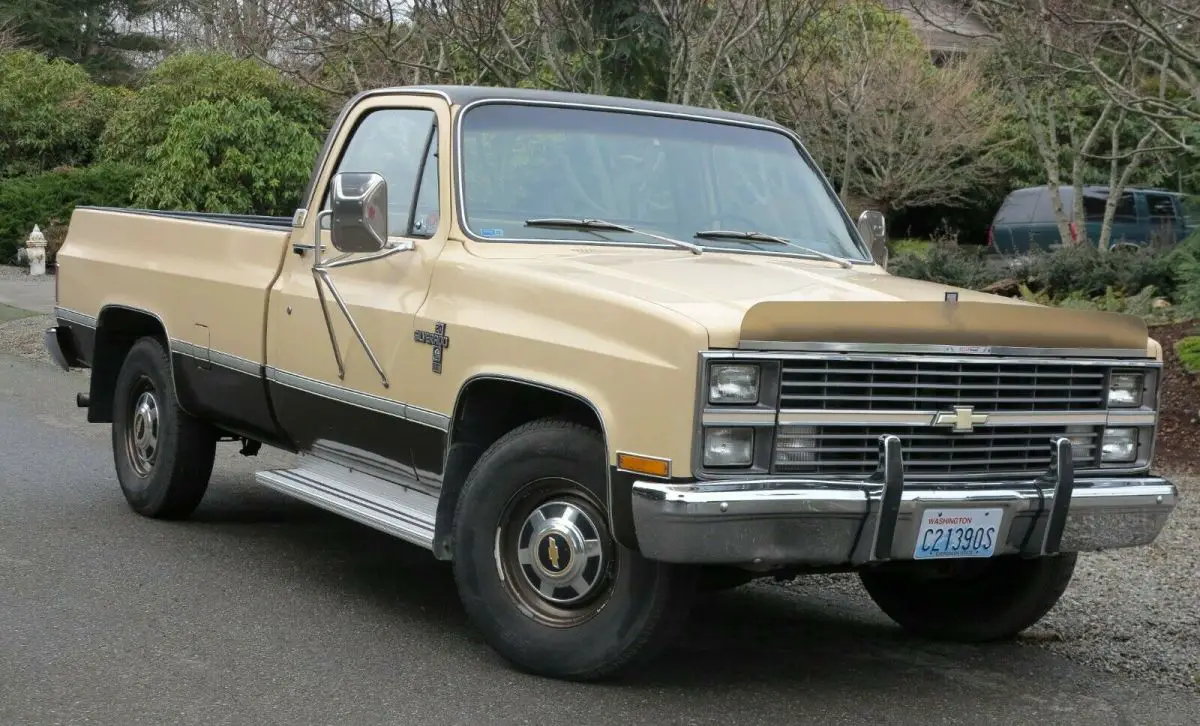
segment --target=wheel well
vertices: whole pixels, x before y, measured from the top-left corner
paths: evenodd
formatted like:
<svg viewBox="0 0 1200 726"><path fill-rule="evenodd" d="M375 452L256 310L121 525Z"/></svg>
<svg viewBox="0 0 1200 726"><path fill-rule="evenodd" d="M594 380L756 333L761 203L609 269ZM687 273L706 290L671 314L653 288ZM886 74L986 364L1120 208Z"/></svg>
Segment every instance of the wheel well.
<svg viewBox="0 0 1200 726"><path fill-rule="evenodd" d="M451 437L437 513L434 541L434 555L440 559L450 559L450 535L459 493L469 473L485 450L506 433L526 423L543 418L555 417L589 427L603 434L602 422L595 408L585 400L573 394L527 382L500 378L477 378L468 382L460 394L452 420Z"/></svg>
<svg viewBox="0 0 1200 726"><path fill-rule="evenodd" d="M164 344L168 343L164 326L158 318L146 312L120 307L107 307L100 312L97 327L90 380L90 397L87 420L92 423L110 423L113 419L113 402L116 379L129 350L138 339L147 336L157 336Z"/></svg>

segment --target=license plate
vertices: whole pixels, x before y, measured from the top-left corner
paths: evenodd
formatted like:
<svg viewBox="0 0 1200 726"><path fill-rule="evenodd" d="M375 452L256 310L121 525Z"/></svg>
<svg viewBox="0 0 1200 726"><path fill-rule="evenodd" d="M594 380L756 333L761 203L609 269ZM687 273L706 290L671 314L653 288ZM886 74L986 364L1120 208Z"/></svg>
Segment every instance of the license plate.
<svg viewBox="0 0 1200 726"><path fill-rule="evenodd" d="M1003 508L977 508L949 509L931 508L924 510L918 529L914 553L914 559L929 559L979 557L991 557L994 553L998 535L1003 519Z"/></svg>

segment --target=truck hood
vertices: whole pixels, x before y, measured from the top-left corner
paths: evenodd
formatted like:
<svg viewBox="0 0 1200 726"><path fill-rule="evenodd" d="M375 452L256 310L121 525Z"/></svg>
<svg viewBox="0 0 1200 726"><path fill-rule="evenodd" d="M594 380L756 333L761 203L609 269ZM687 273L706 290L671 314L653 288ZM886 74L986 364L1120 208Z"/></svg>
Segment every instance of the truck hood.
<svg viewBox="0 0 1200 726"><path fill-rule="evenodd" d="M673 250L488 244L475 246L473 253L520 266L524 274L546 275L581 289L596 288L633 297L674 311L702 325L708 331L711 348L734 348L744 341L825 342L986 346L1149 349L1147 327L1138 316L1047 307L1014 299L890 275L875 265L856 265L849 270L828 262L767 255L709 252L699 256ZM957 293L957 301L947 302L946 292Z"/></svg>

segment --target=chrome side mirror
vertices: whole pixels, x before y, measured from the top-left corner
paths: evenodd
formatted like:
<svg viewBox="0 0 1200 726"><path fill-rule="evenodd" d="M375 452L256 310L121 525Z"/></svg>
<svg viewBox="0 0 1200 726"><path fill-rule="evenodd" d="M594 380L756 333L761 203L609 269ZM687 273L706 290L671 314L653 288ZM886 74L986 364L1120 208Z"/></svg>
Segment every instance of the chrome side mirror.
<svg viewBox="0 0 1200 726"><path fill-rule="evenodd" d="M872 257L877 264L886 267L888 258L886 223L885 217L881 212L874 210L865 210L858 216L857 227L859 233L867 244Z"/></svg>
<svg viewBox="0 0 1200 726"><path fill-rule="evenodd" d="M341 172L332 177L330 200L331 221L330 226L332 244L337 250L347 253L371 253L380 251L386 246L388 237L387 190L386 180L377 172Z"/></svg>

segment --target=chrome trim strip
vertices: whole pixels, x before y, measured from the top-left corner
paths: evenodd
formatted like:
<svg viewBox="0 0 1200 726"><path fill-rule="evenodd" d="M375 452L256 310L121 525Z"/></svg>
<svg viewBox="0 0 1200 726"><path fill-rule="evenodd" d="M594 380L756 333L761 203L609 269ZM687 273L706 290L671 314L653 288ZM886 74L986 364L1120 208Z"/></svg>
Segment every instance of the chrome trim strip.
<svg viewBox="0 0 1200 726"><path fill-rule="evenodd" d="M778 420L780 426L810 424L818 425L899 426L931 426L937 413L933 411L899 412L880 411L830 410L816 409L818 410L784 410L779 413Z"/></svg>
<svg viewBox="0 0 1200 726"><path fill-rule="evenodd" d="M263 364L241 357L215 350L209 349L208 354L209 362L213 365L219 366L236 372L258 377L262 375Z"/></svg>
<svg viewBox="0 0 1200 726"><path fill-rule="evenodd" d="M1152 426L1157 424L1158 417L1156 411L1132 410L1109 410L1106 423L1110 426Z"/></svg>
<svg viewBox="0 0 1200 726"><path fill-rule="evenodd" d="M1047 348L1000 346L965 346L930 344L892 344L745 340L739 343L739 350L756 351L846 353L910 354L927 353L972 356L1006 356L1005 361L1014 362L1009 356L1063 358L1096 357L1101 358L1144 359L1157 365L1153 358L1148 358L1144 349ZM1094 361L1099 364L1111 365L1110 361ZM732 350L726 354L741 358Z"/></svg>
<svg viewBox="0 0 1200 726"><path fill-rule="evenodd" d="M266 376L268 380L293 389L357 407L370 411L382 413L444 431L448 431L450 420L448 416L405 403L383 398L351 389L338 386L297 374L287 372L271 366L266 366Z"/></svg>
<svg viewBox="0 0 1200 726"><path fill-rule="evenodd" d="M759 426L766 425L773 426L776 422L776 415L774 411L710 411L702 413L702 423L706 426L731 426L744 425Z"/></svg>
<svg viewBox="0 0 1200 726"><path fill-rule="evenodd" d="M985 364L1070 365L1110 368L1114 367L1114 361L1096 357L1029 357L1025 354L1039 355L1039 349L1013 349L1013 355L995 354L1005 349L992 349L986 354L950 355L945 346L932 346L923 350L906 350L890 353L886 350L859 352L830 351L825 353L793 351L771 351L709 350L702 352L702 356L709 360L765 360L782 362L811 360L828 361L924 362ZM1122 359L1118 365L1122 368L1161 368L1162 364L1155 359L1147 358L1143 354L1138 360ZM1071 356L1099 356L1112 350L1070 349ZM938 356L931 359L931 353Z"/></svg>
<svg viewBox="0 0 1200 726"><path fill-rule="evenodd" d="M631 243L576 239L549 239L485 238L473 233L466 221L462 146L463 138L463 121L467 113L478 106L499 104L504 105L538 106L635 114L737 126L781 134L795 145L802 162L809 167L823 187L830 201L841 215L851 240L856 244L863 259L845 258L849 263L872 266L876 264L849 214L825 173L811 155L798 135L786 127L763 120L758 122L706 115L697 110L696 114L660 109L649 109L584 102L571 102L503 97L475 99L464 105L455 117L452 139L452 162L454 173L455 214L459 227L470 240L483 243L496 242L523 244L564 244L673 249L678 248L667 244ZM820 259L808 254L770 251L720 248L721 253L766 255L802 259Z"/></svg>
<svg viewBox="0 0 1200 726"><path fill-rule="evenodd" d="M76 325L93 329L97 327L97 318L79 312L68 308L55 306L53 311L56 318L65 322Z"/></svg>
<svg viewBox="0 0 1200 726"><path fill-rule="evenodd" d="M1157 421L1157 414L1152 411L1112 411L1086 412L1035 412L1013 411L985 412L988 418L985 423L977 424L976 428L1003 426L1081 425L1154 425ZM928 426L932 428L951 428L947 426L935 426L934 421L939 412L932 411L902 412L813 409L785 409L779 412L778 421L780 425L842 425L875 426L897 425L906 426Z"/></svg>

